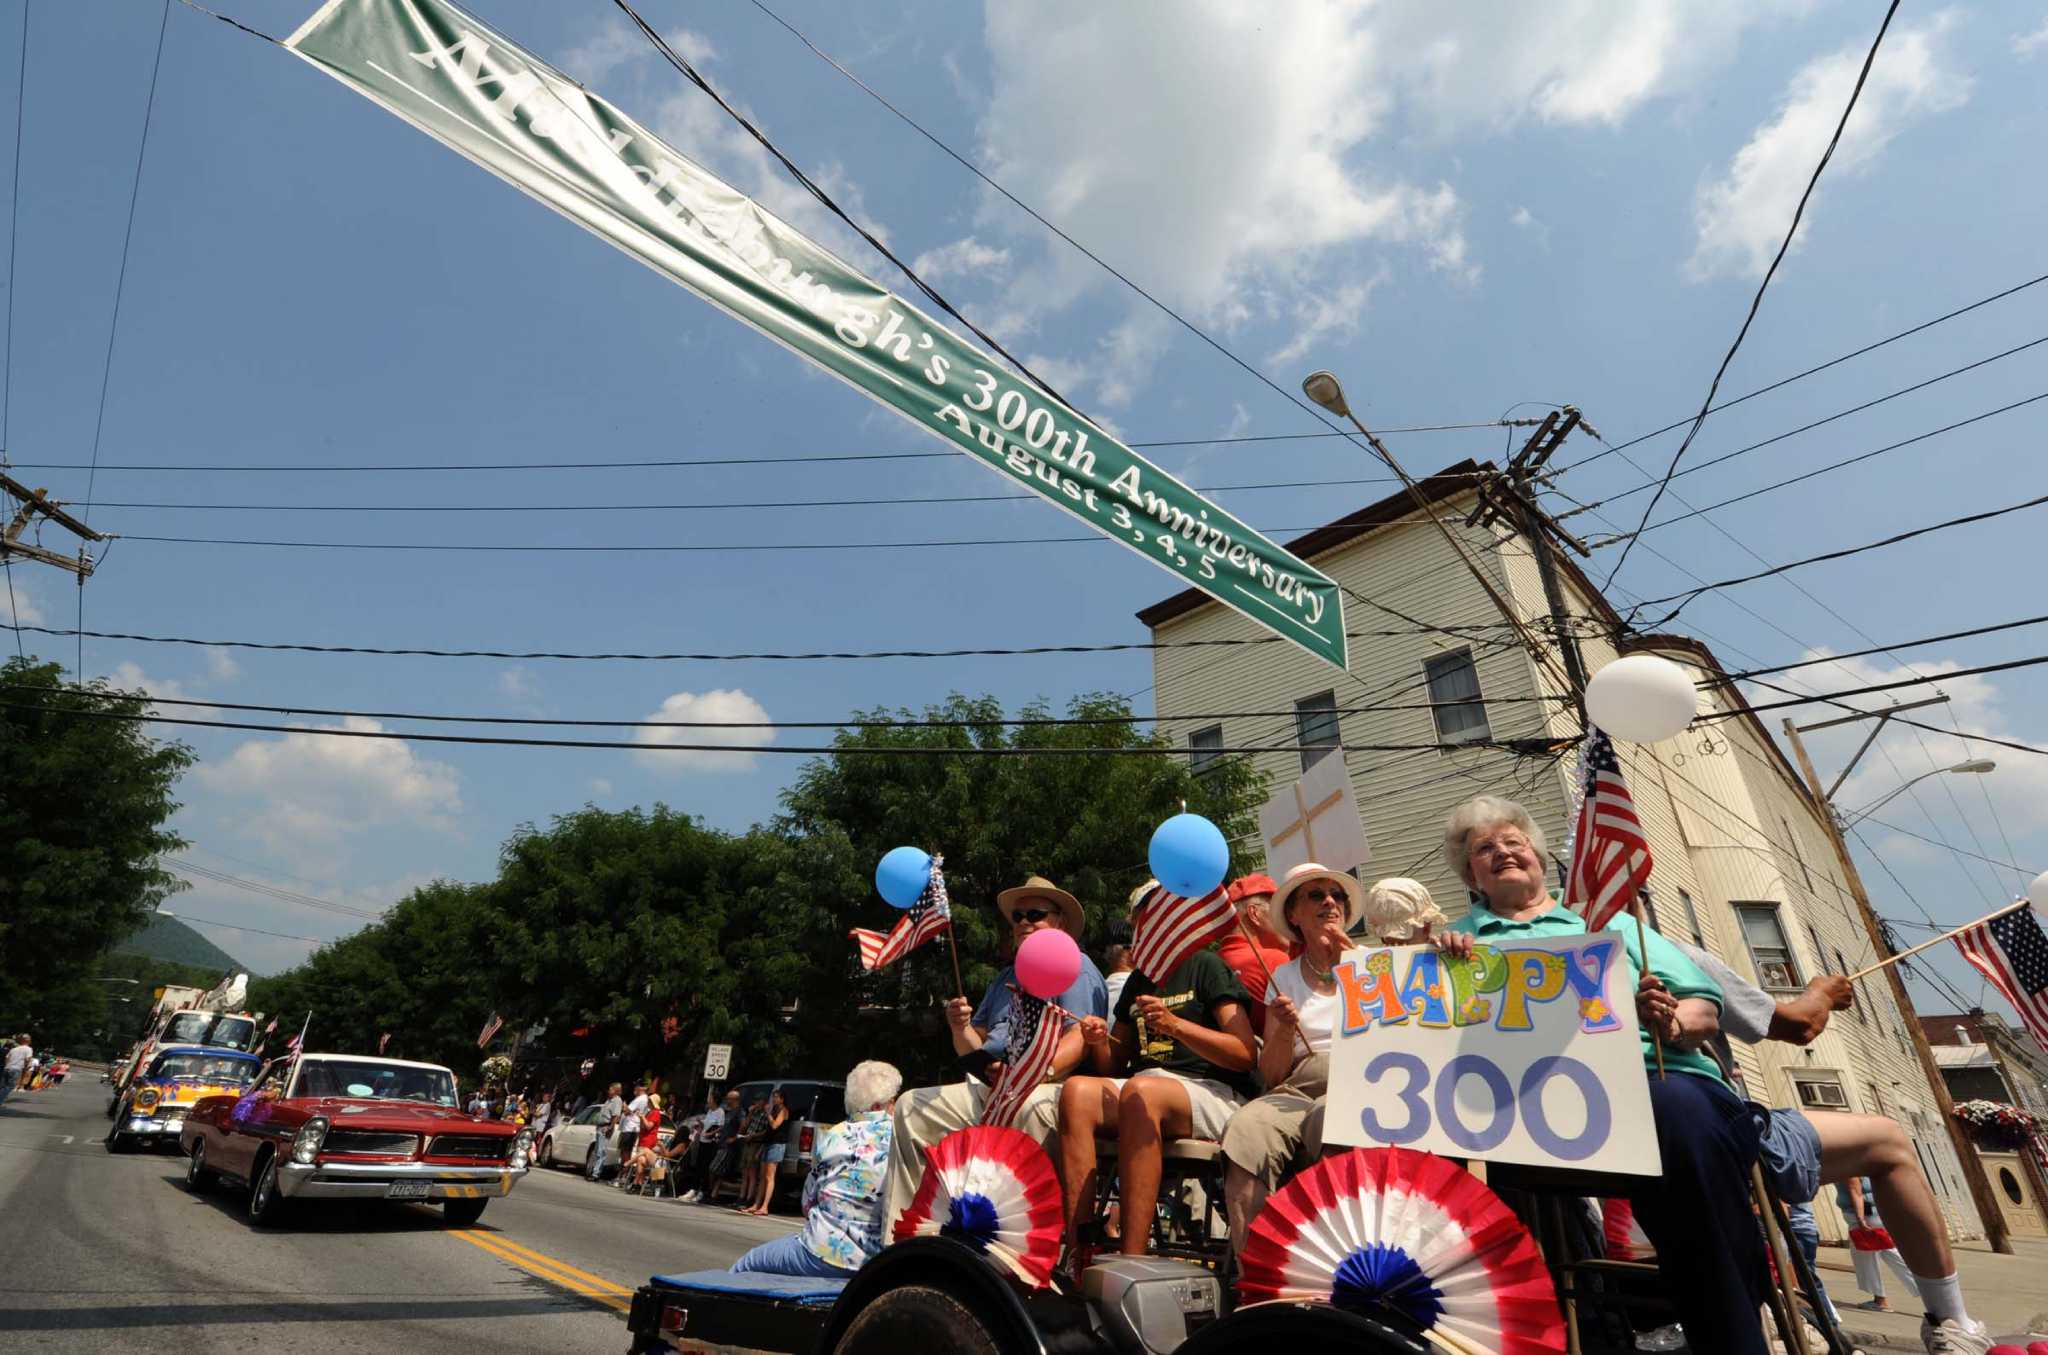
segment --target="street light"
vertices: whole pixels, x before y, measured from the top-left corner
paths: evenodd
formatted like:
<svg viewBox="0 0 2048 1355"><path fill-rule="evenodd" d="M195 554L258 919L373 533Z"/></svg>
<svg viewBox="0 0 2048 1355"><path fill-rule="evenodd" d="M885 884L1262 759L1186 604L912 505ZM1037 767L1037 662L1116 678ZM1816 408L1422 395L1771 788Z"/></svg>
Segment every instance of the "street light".
<svg viewBox="0 0 2048 1355"><path fill-rule="evenodd" d="M113 983L124 983L132 985L139 985L141 981L134 978L99 976L95 976L94 981Z"/></svg>
<svg viewBox="0 0 2048 1355"><path fill-rule="evenodd" d="M1304 392L1314 403L1343 418L1353 418L1337 376L1327 370L1318 370L1305 378L1302 384Z"/></svg>
<svg viewBox="0 0 2048 1355"><path fill-rule="evenodd" d="M1995 770L1996 763L1988 759L1973 759L1949 767L1935 769L1908 780L1872 804L1847 816L1844 821L1844 827L1851 827L1900 794L1922 781L1943 774L1985 774Z"/></svg>

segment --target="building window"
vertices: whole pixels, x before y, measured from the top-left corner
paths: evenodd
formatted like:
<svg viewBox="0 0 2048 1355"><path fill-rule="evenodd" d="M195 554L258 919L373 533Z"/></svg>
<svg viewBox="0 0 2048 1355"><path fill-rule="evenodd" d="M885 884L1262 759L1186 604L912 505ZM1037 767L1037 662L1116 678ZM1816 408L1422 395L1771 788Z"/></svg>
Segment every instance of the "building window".
<svg viewBox="0 0 2048 1355"><path fill-rule="evenodd" d="M1771 990L1797 992L1803 987L1803 981L1787 938L1780 924L1777 903L1738 903L1733 905L1761 987Z"/></svg>
<svg viewBox="0 0 2048 1355"><path fill-rule="evenodd" d="M1297 743L1301 745L1301 768L1306 771L1340 744L1341 738L1334 691L1325 691L1296 702Z"/></svg>
<svg viewBox="0 0 2048 1355"><path fill-rule="evenodd" d="M1490 738L1490 731L1471 651L1467 648L1426 660L1425 671L1438 737L1443 742L1481 741Z"/></svg>
<svg viewBox="0 0 2048 1355"><path fill-rule="evenodd" d="M1218 724L1196 730L1189 735L1190 765L1192 772L1199 775L1206 771L1221 758L1217 751L1223 747L1223 727Z"/></svg>
<svg viewBox="0 0 2048 1355"><path fill-rule="evenodd" d="M1806 891L1811 896L1814 892L1813 880L1798 839L1787 819L1781 816L1781 824L1785 831L1788 844L1800 868Z"/></svg>
<svg viewBox="0 0 2048 1355"><path fill-rule="evenodd" d="M1855 1016L1858 1024L1866 1024L1869 1018L1866 1013L1867 1003L1863 1000L1864 995L1860 988L1856 990L1856 1000L1852 1003L1851 1010ZM1833 952L1836 963L1835 971L1846 978L1851 972L1840 949L1835 947Z"/></svg>
<svg viewBox="0 0 2048 1355"><path fill-rule="evenodd" d="M1685 921L1694 945L1705 951L1707 947L1694 902L1688 891L1681 888L1677 891Z"/></svg>
<svg viewBox="0 0 2048 1355"><path fill-rule="evenodd" d="M1790 1075L1795 1092L1802 1107L1810 1109L1831 1110L1848 1110L1851 1104L1837 1076L1832 1074L1796 1072Z"/></svg>

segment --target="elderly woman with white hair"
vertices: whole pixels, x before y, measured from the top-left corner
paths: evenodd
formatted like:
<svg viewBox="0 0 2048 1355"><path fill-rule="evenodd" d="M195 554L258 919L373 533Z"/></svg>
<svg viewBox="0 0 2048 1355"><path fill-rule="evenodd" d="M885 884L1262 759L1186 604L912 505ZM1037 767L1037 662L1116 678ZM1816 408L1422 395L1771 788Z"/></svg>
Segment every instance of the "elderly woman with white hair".
<svg viewBox="0 0 2048 1355"><path fill-rule="evenodd" d="M774 1273L810 1278L847 1278L883 1247L883 1197L892 1132L892 1112L904 1078L895 1066L881 1061L863 1061L848 1073L844 1089L848 1120L824 1129L816 1139L813 1165L803 1190L804 1227L796 1233L751 1249L731 1267L734 1272Z"/></svg>
<svg viewBox="0 0 2048 1355"><path fill-rule="evenodd" d="M1701 1046L1718 1032L1723 993L1703 970L1661 935L1648 931L1647 965L1639 929L1630 924L1618 930L1641 982L1637 994L1645 1067L1654 1068L1657 1043L1663 1043L1666 1076L1649 1078L1650 1101L1660 1149L1661 1176L1643 1178L1632 1197L1637 1217L1655 1246L1660 1267L1692 1349L1735 1355L1764 1355L1766 1348L1758 1315L1768 1289L1763 1237L1751 1211L1747 1185L1759 1152L1764 1112L1738 1097ZM1586 923L1549 893L1544 836L1525 808L1513 801L1481 795L1453 809L1444 827L1445 860L1476 896L1471 910L1436 938L1441 950L1469 957L1475 944L1499 948L1532 939L1584 934Z"/></svg>

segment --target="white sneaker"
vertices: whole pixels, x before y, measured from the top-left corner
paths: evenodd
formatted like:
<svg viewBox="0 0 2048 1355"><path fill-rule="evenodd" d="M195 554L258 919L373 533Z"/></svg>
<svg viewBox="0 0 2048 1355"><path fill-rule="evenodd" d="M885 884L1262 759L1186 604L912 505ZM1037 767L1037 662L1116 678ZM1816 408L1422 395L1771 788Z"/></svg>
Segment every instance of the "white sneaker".
<svg viewBox="0 0 2048 1355"><path fill-rule="evenodd" d="M1953 1319L1946 1319L1937 1324L1929 1318L1922 1321L1921 1338L1928 1355L1986 1355L1991 1345L1987 1329L1980 1323L1965 1324Z"/></svg>
<svg viewBox="0 0 2048 1355"><path fill-rule="evenodd" d="M683 1203L698 1203L701 1199L701 1193L693 1188L682 1196L680 1202Z"/></svg>

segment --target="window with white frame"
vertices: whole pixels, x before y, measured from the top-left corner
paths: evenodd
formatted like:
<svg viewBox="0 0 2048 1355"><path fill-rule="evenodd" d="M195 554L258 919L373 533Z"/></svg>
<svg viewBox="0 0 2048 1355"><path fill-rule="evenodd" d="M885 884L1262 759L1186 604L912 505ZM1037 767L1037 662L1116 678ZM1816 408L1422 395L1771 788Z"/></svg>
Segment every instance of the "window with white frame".
<svg viewBox="0 0 2048 1355"><path fill-rule="evenodd" d="M1848 1110L1851 1106L1838 1074L1800 1070L1789 1075L1800 1104L1803 1108L1825 1110Z"/></svg>
<svg viewBox="0 0 2048 1355"><path fill-rule="evenodd" d="M1770 902L1744 902L1733 905L1761 987L1768 990L1798 992L1804 983L1787 936L1781 925L1778 904Z"/></svg>
<svg viewBox="0 0 2048 1355"><path fill-rule="evenodd" d="M1190 753L1190 767L1193 773L1200 775L1221 759L1219 751L1223 746L1223 727L1219 723L1193 731L1188 738Z"/></svg>
<svg viewBox="0 0 2048 1355"><path fill-rule="evenodd" d="M1426 660L1424 666L1436 729L1442 742L1480 741L1490 738L1490 730L1472 654L1469 649L1461 649Z"/></svg>
<svg viewBox="0 0 2048 1355"><path fill-rule="evenodd" d="M1341 736L1334 691L1326 691L1296 701L1297 744L1301 745L1301 767L1304 772L1341 743Z"/></svg>

